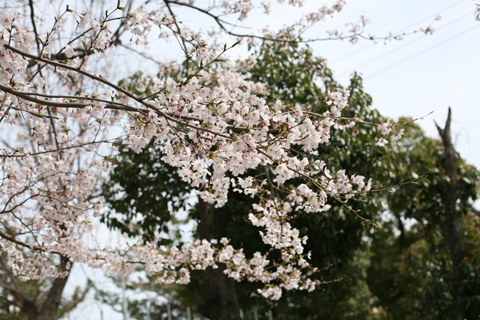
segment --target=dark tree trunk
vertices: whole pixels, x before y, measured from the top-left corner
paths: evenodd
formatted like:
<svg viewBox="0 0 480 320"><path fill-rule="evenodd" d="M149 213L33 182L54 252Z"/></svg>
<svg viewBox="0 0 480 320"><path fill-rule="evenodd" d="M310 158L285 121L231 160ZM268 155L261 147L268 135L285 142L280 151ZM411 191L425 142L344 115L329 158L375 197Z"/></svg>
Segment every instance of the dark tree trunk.
<svg viewBox="0 0 480 320"><path fill-rule="evenodd" d="M48 292L47 298L43 303L43 307L39 307L38 296L32 298L27 295L18 284L13 274L9 271L8 267L2 258L0 256L0 263L10 279L9 287L3 287L14 297L15 305L19 306L28 320L53 320L60 304L65 286L69 276L69 274L64 278L56 278L53 282L52 286ZM66 266L69 261L67 257L61 256L61 271L66 270ZM8 284L6 279L2 279L0 286Z"/></svg>
<svg viewBox="0 0 480 320"><path fill-rule="evenodd" d="M28 319L29 320L37 320L38 318L38 310L37 306L33 301L29 300L25 300L23 305L23 309L27 315Z"/></svg>
<svg viewBox="0 0 480 320"><path fill-rule="evenodd" d="M458 298L463 277L460 267L464 259L463 239L460 230L458 214L456 210L457 188L456 154L451 139L450 125L451 123L451 109L449 108L448 116L444 130L442 129L436 124L437 128L442 140L445 154L444 167L446 175L450 178L450 182L447 186L446 192L442 195L442 199L445 209L445 215L447 227L449 245L451 253L451 257L453 265L452 276L453 296Z"/></svg>
<svg viewBox="0 0 480 320"><path fill-rule="evenodd" d="M50 320L54 319L55 314L60 304L62 297L63 291L68 280L70 273L70 271L65 278L57 278L54 280L42 309L37 318L37 320ZM61 256L61 270L63 271L67 270L67 265L69 260L66 256Z"/></svg>
<svg viewBox="0 0 480 320"><path fill-rule="evenodd" d="M398 214L397 216L396 214L397 221L397 225L400 232L399 241L399 245L400 253L402 253L406 246L405 235L405 227L400 214Z"/></svg>
<svg viewBox="0 0 480 320"><path fill-rule="evenodd" d="M212 320L240 320L240 312L237 294L236 293L235 281L224 274L225 265L218 263L218 269L208 268L206 271L210 286L209 290L205 293L204 304L198 308L202 315ZM211 240L212 239L220 239L226 235L226 229L232 217L231 213L227 210L222 210L216 209L211 205L199 198L199 207L200 222L197 229L198 235L201 239Z"/></svg>

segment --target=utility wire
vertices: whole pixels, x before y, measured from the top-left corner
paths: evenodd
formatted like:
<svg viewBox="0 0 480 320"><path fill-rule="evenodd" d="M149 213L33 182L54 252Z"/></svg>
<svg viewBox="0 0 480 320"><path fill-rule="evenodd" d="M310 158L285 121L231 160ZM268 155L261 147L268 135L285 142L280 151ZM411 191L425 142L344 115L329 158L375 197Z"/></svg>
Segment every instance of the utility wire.
<svg viewBox="0 0 480 320"><path fill-rule="evenodd" d="M338 75L339 77L349 73L355 70L357 70L363 67L379 60L380 59L408 46L420 40L421 40L425 39L423 37L419 37L406 43L399 47L393 49L364 63L359 66L356 67L349 70ZM471 12L468 13L458 18L445 25L442 26L435 30L435 31L439 31L451 25L460 21L468 16L471 16Z"/></svg>
<svg viewBox="0 0 480 320"><path fill-rule="evenodd" d="M455 3L444 8L434 13L424 17L424 18L418 20L407 26L402 28L397 31L394 32L397 33L414 26L427 19L438 16L438 14L450 9L465 1L466 0L460 0Z"/></svg>
<svg viewBox="0 0 480 320"><path fill-rule="evenodd" d="M431 50L452 40L456 38L464 35L470 32L479 27L480 27L480 24L477 24L477 25L453 36L439 43L413 55L387 67L367 76L364 78L369 78L369 79L379 74L383 73L383 72L403 63L408 61L422 54Z"/></svg>
<svg viewBox="0 0 480 320"><path fill-rule="evenodd" d="M460 0L455 3L444 8L434 13L424 17L424 18L420 19L413 23L394 32L394 34L398 33L404 30L416 25L421 22L422 22L427 19L432 18L432 16L436 17L438 14L455 6L459 4L465 0ZM376 45L374 44L372 45L368 45L362 48L343 57L329 64L331 64L332 65L344 60L356 54L374 46Z"/></svg>

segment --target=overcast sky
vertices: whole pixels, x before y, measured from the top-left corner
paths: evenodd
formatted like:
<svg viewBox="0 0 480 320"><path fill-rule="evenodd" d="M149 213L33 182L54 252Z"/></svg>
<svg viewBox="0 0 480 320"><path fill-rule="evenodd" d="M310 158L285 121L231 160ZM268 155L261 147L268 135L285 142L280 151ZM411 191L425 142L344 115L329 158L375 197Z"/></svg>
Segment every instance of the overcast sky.
<svg viewBox="0 0 480 320"><path fill-rule="evenodd" d="M372 21L366 28L366 33L378 36L384 35L391 31L409 31L428 26L440 14L441 20L435 22L433 26L437 30L431 35L420 34L407 37L400 41L374 43L367 41L360 41L354 45L346 41L325 41L312 44L316 54L327 58L336 78L344 84L348 83L349 76L354 70L363 74L365 89L373 98L373 107L379 109L383 115L395 118L402 116L420 117L433 111L433 114L418 122L430 136L438 137L433 120L443 126L446 119L448 107L452 107L452 134L457 151L472 164L480 167L480 23L474 19L475 2L471 0L408 0L396 1L374 0L356 0L348 2L340 14L309 31L311 36L324 36L326 29L346 29L343 24L358 20L358 16L363 13ZM304 8L295 10L285 6L274 5L267 22L274 28L298 19L304 11L311 11L322 3L331 3L322 1L306 0Z"/></svg>

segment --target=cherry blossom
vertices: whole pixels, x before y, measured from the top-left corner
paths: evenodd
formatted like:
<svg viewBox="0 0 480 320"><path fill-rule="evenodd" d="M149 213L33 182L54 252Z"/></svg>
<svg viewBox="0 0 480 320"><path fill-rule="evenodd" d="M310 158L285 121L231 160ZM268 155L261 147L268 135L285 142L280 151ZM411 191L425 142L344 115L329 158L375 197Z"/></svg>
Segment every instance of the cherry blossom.
<svg viewBox="0 0 480 320"><path fill-rule="evenodd" d="M327 92L326 111L320 114L285 101L270 102L261 97L268 91L263 84L245 80L239 71L247 71L257 63L254 56L231 63L224 60L227 51L240 44L240 40L229 46L210 43L203 31L180 27L180 21L165 8L151 12L149 7L140 7L131 12L118 5L100 15L67 9L42 25L50 28L32 31L31 22L12 12L0 12L0 90L1 94L0 119L2 130L8 130L9 144L1 150L2 181L0 187L0 249L5 253L12 272L24 280L66 276L73 263L82 263L114 275L132 273L136 264L143 264L147 273L159 275L159 282L185 284L189 282L191 270L204 270L222 263L227 266L225 274L237 281L258 281L265 285L259 292L268 299L279 300L283 290L313 290L322 283L309 277L319 270L309 264L310 254L303 251L307 240L290 222L296 209L315 214L330 210L329 201L340 201L364 222L368 222L346 205L345 201L371 190L372 181L341 169L333 173L317 155L317 147L330 142L332 130L348 130L362 120L342 117L342 111L348 108L349 90ZM108 209L101 195L101 184L108 179L108 173L115 165L116 150L119 143L125 143L138 153L150 143L162 145L162 161L177 168L181 178L197 189L197 195L207 202L219 208L227 203L229 190L246 194L258 201L246 215L265 243L281 253L281 261L273 262L266 253L257 252L248 258L241 248L234 248L227 239L197 240L181 247L159 247L156 242L139 241L113 250L98 245L94 248L88 247L84 240L95 228L95 218ZM104 57L115 54L119 43L131 50L141 51L155 32L162 41L175 37L181 45L187 61L196 65L180 80L170 77L142 76L133 91L106 76L110 61ZM245 19L254 8L254 2L245 0L224 0L219 7L226 14L236 14L239 20ZM400 138L403 132L388 120L379 119L378 123L370 123L380 133L379 146ZM305 16L308 23L313 24L342 9L345 1L338 1L332 8L323 7L316 13ZM68 257L69 265L62 270L52 257ZM265 175L252 177L247 172L260 167L265 168ZM288 0L289 6L302 7L304 0ZM118 36L121 31L132 41L126 46ZM275 197L275 189L286 192L286 198ZM287 188L294 180L302 182Z"/></svg>

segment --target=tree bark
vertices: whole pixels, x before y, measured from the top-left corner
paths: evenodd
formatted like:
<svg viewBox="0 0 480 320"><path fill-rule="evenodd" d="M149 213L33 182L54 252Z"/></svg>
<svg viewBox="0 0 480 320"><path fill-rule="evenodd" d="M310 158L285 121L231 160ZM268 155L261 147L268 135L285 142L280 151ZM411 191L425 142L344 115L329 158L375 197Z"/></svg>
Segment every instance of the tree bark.
<svg viewBox="0 0 480 320"><path fill-rule="evenodd" d="M8 268L2 257L0 257L0 263L10 280L10 284L5 278L1 279L0 284L9 293L14 297L15 303L13 304L20 307L26 317L30 320L53 320L60 304L65 286L69 276L69 274L64 278L56 278L53 282L46 299L43 303L43 307L40 307L38 296L33 297L29 297L27 293L23 291L16 281L15 277ZM67 257L61 255L61 270L66 270L66 266L69 261Z"/></svg>
<svg viewBox="0 0 480 320"><path fill-rule="evenodd" d="M450 181L447 185L446 192L442 195L442 199L445 210L445 215L447 227L449 245L451 253L451 257L453 265L452 270L452 278L453 296L458 298L463 278L464 278L460 267L464 259L464 247L459 222L458 214L456 210L457 188L456 154L451 139L451 133L450 129L451 119L451 109L449 108L447 121L443 130L436 124L437 128L442 140L445 155L444 164L445 173L449 177Z"/></svg>
<svg viewBox="0 0 480 320"><path fill-rule="evenodd" d="M405 227L403 222L401 219L401 214L397 214L399 215L395 215L397 219L397 225L400 232L399 241L399 247L400 253L402 253L406 246L405 233Z"/></svg>
<svg viewBox="0 0 480 320"><path fill-rule="evenodd" d="M212 320L240 320L240 311L238 299L236 291L235 281L227 277L223 272L226 268L224 264L218 264L218 269L214 269L209 267L206 271L210 286L209 290L205 293L204 304L198 308L202 315ZM197 229L198 235L201 239L211 240L212 239L219 239L226 235L226 229L233 215L226 210L215 209L213 205L208 204L199 198L199 207L200 222Z"/></svg>
<svg viewBox="0 0 480 320"><path fill-rule="evenodd" d="M46 300L43 305L43 307L36 320L50 320L54 319L55 314L60 304L65 286L68 280L70 272L63 278L56 278L53 282L53 284L49 292ZM61 271L67 270L67 264L69 263L69 259L65 256L61 256Z"/></svg>

